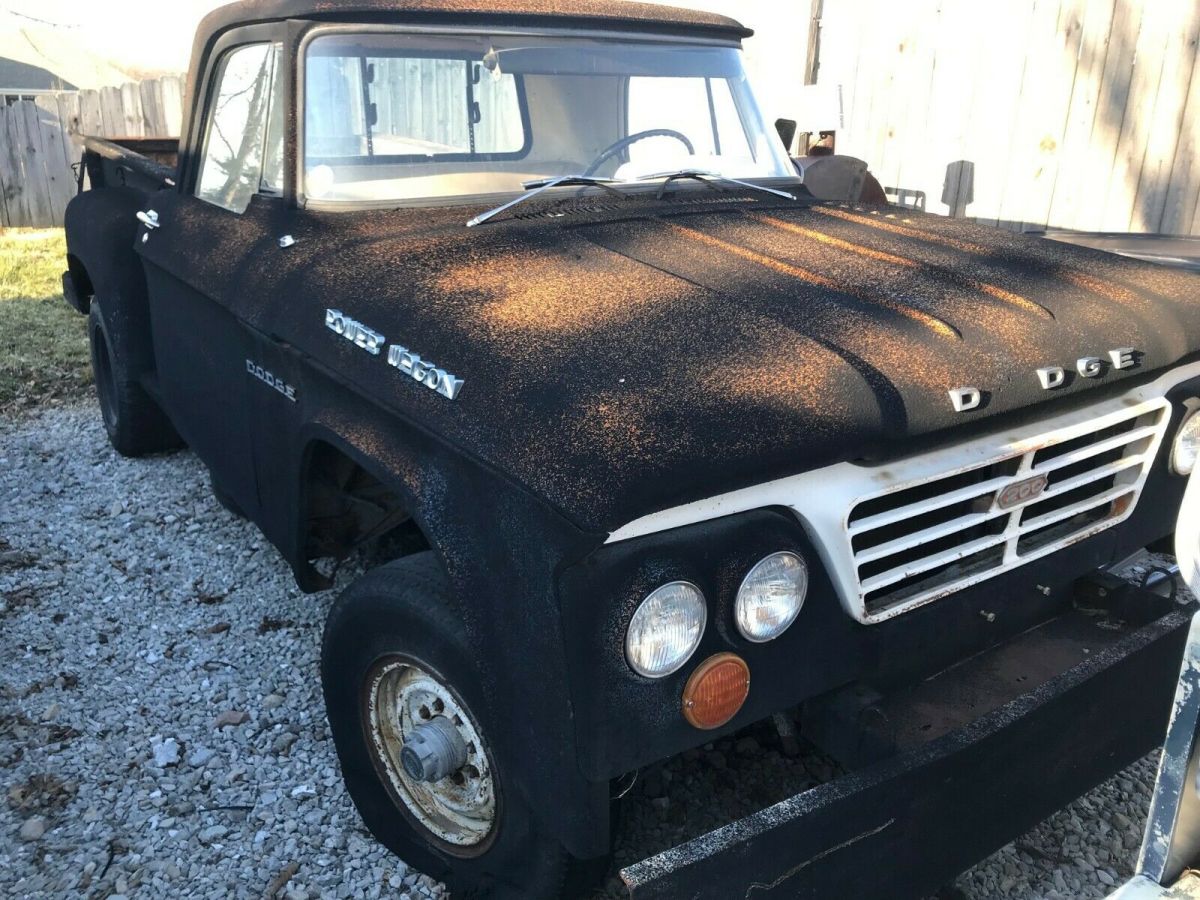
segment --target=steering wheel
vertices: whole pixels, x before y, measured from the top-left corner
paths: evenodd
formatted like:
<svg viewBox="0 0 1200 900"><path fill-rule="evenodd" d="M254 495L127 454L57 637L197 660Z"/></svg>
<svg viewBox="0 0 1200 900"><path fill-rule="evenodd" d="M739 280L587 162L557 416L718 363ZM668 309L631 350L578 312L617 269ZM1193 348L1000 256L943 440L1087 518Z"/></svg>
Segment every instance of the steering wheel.
<svg viewBox="0 0 1200 900"><path fill-rule="evenodd" d="M649 129L619 139L600 152L584 172L584 177L589 177L595 174L605 162L626 148L642 140L654 137L669 137L679 141L686 147L689 155L695 155L695 149L690 140L683 133L670 129Z"/></svg>

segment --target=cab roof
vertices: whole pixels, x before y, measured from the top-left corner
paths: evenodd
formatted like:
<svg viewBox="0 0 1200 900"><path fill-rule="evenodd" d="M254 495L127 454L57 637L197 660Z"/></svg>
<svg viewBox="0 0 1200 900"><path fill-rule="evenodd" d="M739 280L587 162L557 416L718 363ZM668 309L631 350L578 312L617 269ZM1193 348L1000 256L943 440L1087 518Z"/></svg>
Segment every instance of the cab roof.
<svg viewBox="0 0 1200 900"><path fill-rule="evenodd" d="M419 22L437 21L463 23L573 27L608 27L670 33L697 33L740 39L749 37L753 32L731 18L711 13L629 0L242 0L216 9L203 19L196 34L198 50L227 29L241 25L290 19Z"/></svg>
<svg viewBox="0 0 1200 900"><path fill-rule="evenodd" d="M295 19L322 22L345 22L369 24L441 24L494 26L609 29L673 35L687 35L740 41L754 33L732 18L706 12L628 0L241 0L215 9L202 20L196 32L188 78L187 96L196 98L206 57L223 33L237 27ZM192 124L190 119L185 121L185 147Z"/></svg>

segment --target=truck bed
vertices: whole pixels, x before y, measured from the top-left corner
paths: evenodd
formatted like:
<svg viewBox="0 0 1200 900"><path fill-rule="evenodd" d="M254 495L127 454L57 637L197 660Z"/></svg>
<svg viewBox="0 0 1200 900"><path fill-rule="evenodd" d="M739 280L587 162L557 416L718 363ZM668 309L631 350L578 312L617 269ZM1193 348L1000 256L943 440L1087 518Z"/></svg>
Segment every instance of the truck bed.
<svg viewBox="0 0 1200 900"><path fill-rule="evenodd" d="M177 166L179 138L104 138L86 135L82 140L84 149L83 168L91 188L126 186L149 192L173 185Z"/></svg>

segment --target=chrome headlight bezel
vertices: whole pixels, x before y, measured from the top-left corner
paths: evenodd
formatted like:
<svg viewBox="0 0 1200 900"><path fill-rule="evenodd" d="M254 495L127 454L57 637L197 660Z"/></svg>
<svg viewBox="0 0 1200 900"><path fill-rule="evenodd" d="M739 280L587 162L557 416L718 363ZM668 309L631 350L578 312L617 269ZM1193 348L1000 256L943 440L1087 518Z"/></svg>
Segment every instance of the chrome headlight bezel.
<svg viewBox="0 0 1200 900"><path fill-rule="evenodd" d="M706 629L708 616L707 600L702 590L691 581L677 580L663 584L649 593L637 606L626 627L624 645L626 662L634 672L646 678L661 679L679 671L695 653L699 647ZM656 630L661 631L663 626L661 620L656 628L654 624L640 621L657 613L662 614L662 604L670 602L669 594L682 591L677 600L683 599L688 605L686 609L679 609L684 616L686 629L689 633L687 642L656 669L649 666L635 639L641 639L639 632L643 629L651 635Z"/></svg>
<svg viewBox="0 0 1200 900"><path fill-rule="evenodd" d="M753 643L766 643L776 639L786 632L796 620L805 603L810 579L807 561L799 552L787 550L774 552L762 558L750 568L740 585L734 601L734 620L739 634L745 639ZM761 571L778 559L789 559L797 563L795 592L796 600L781 622L768 633L753 628L749 602L753 581L762 577Z"/></svg>
<svg viewBox="0 0 1200 900"><path fill-rule="evenodd" d="M1184 476L1189 476L1195 467L1200 451L1200 401L1192 401L1187 404L1187 409L1172 439L1170 458L1170 469L1173 474ZM1191 456L1190 462L1185 463L1180 460L1180 446L1182 441L1189 436L1189 426L1193 429L1191 436L1195 441L1195 445L1189 452Z"/></svg>

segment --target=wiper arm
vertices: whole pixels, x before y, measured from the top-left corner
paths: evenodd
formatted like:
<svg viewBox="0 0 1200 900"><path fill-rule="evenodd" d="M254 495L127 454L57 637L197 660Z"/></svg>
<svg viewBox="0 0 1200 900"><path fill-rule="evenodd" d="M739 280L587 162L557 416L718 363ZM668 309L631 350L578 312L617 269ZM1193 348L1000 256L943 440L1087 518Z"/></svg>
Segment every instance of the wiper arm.
<svg viewBox="0 0 1200 900"><path fill-rule="evenodd" d="M513 207L530 199L540 193L553 187L578 185L600 187L620 196L620 192L609 185L616 183L614 179L582 175L564 175L531 180L523 183L527 193L479 215L466 222L467 227L474 227Z"/></svg>
<svg viewBox="0 0 1200 900"><path fill-rule="evenodd" d="M603 186L618 183L615 179L597 176L579 175L565 175L561 176L539 178L523 182L522 186L527 190L544 188L566 184L571 185Z"/></svg>
<svg viewBox="0 0 1200 900"><path fill-rule="evenodd" d="M665 179L663 189L672 181L687 178L707 183L708 179L722 181L790 200L797 200L794 195L784 191L766 187L720 174L716 172L697 169L681 169L676 171L656 173L639 177L637 181L648 181L658 179Z"/></svg>

